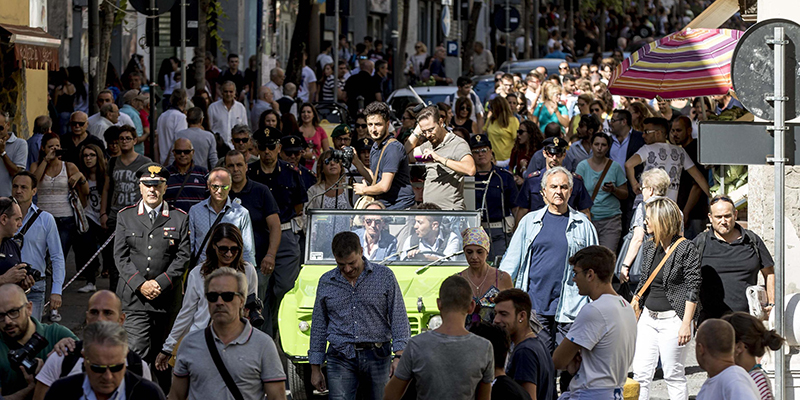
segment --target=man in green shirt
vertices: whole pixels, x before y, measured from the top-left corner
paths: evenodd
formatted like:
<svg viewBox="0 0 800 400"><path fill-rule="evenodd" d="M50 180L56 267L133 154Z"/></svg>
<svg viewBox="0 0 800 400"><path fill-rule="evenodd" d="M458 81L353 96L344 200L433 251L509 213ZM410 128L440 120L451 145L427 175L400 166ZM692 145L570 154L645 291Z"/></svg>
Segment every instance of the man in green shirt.
<svg viewBox="0 0 800 400"><path fill-rule="evenodd" d="M70 338L77 340L76 336L67 328L57 324L44 325L31 316L32 308L32 303L28 302L24 292L21 287L15 284L5 284L0 287L0 392L8 400L20 400L30 398L35 387L35 378L20 368L13 368L9 361L8 355L10 351L18 349L25 345L35 332L44 337L49 344L37 354L39 365L36 372L43 366L43 361L61 339Z"/></svg>

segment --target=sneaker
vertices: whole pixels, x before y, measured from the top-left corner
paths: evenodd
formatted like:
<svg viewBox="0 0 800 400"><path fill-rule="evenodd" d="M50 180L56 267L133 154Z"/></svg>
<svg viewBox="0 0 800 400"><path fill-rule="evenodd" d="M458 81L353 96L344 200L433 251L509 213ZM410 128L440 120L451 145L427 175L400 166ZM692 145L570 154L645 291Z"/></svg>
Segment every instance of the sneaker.
<svg viewBox="0 0 800 400"><path fill-rule="evenodd" d="M53 322L60 322L62 318L58 311L59 310L52 310L50 316L50 321Z"/></svg>
<svg viewBox="0 0 800 400"><path fill-rule="evenodd" d="M78 288L78 293L84 293L95 292L97 289L94 283L88 283L87 284L79 289Z"/></svg>

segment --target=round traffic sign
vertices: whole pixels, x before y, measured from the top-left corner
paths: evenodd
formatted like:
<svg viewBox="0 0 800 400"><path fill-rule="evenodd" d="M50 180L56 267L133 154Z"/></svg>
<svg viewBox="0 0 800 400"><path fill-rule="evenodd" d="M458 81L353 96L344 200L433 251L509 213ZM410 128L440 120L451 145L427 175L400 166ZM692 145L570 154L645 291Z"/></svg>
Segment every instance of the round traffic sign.
<svg viewBox="0 0 800 400"><path fill-rule="evenodd" d="M734 90L741 103L756 117L766 120L774 120L774 101L766 99L766 96L774 94L774 45L766 42L774 36L774 27L784 27L784 40L789 42L785 47L784 70L785 94L788 98L785 108L785 120L791 120L800 115L800 102L795 98L800 92L800 73L797 50L800 45L800 25L792 21L783 19L769 19L758 23L749 28L740 39L735 49L731 63L731 77Z"/></svg>
<svg viewBox="0 0 800 400"><path fill-rule="evenodd" d="M521 14L514 6L509 6L499 5L495 7L494 20L496 28L502 32L507 33L513 32L519 27L521 20ZM506 17L508 14L508 20Z"/></svg>
<svg viewBox="0 0 800 400"><path fill-rule="evenodd" d="M150 9L150 0L128 0L134 9L140 13L147 15L158 15L163 14L171 10L177 0L156 0L155 3L158 12L152 12Z"/></svg>

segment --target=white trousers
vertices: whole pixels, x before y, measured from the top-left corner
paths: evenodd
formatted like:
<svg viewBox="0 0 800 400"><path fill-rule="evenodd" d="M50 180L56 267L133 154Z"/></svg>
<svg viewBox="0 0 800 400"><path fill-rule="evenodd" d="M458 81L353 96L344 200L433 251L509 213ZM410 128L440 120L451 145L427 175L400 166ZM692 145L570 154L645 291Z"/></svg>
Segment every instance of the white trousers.
<svg viewBox="0 0 800 400"><path fill-rule="evenodd" d="M688 400L688 395L687 379L685 375L685 362L687 355L688 345L678 346L678 334L682 321L674 311L662 312L654 317L649 310L645 307L638 322L636 347L632 366L635 380L640 384L639 400L647 400L650 396L650 387L660 356L664 378L667 384L670 400Z"/></svg>

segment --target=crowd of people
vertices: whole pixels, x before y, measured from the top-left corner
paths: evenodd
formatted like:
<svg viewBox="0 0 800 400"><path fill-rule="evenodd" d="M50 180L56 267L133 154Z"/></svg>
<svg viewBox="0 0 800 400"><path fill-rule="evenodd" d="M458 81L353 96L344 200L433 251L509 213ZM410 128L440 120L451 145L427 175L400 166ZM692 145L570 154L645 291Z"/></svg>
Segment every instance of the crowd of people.
<svg viewBox="0 0 800 400"><path fill-rule="evenodd" d="M403 71L414 82L458 86L444 102L392 110L385 102L392 91L391 58L379 40L366 37L352 49L345 38L326 44L314 64L304 55L301 81L288 83L284 69L274 68L260 87L255 57L243 73L236 54L228 54L224 71L206 54L205 87L195 87L194 71L187 71L187 90L182 89L179 59L165 59L151 87L141 57L135 55L119 77L111 65L105 88L92 100L80 66L58 70L51 80L51 113L35 119L31 138L24 140L11 131L10 117L0 112L0 392L6 399L121 398L285 398L286 371L278 355L278 310L284 295L294 287L303 261L307 209L421 210L413 222L414 237L398 243L380 217L365 217L359 230L332 233L328 246L338 265L320 278L311 322L308 357L311 385L337 399L369 398L552 399L619 399L629 376L639 383L639 399L648 399L654 372L660 365L672 399L688 399L685 365L689 343L694 340L699 364L710 374L697 399L772 399L769 382L758 362L767 349L779 349L783 340L761 322L773 306L775 280L771 255L758 235L737 224L737 205L728 196L711 194L713 174L697 161L697 122L742 105L731 93L711 99L634 99L611 95L606 86L629 41L617 42L612 56L573 68L563 61L555 72L539 66L524 74L496 73L494 89L483 99L475 93L471 77L446 77L444 49L417 44ZM402 292L392 270L376 262L392 257L428 262L463 251L468 268L444 281L438 291L442 326L411 338ZM562 58L598 52L595 25L579 24L575 42L560 39L555 9L544 7L542 51ZM70 248L83 283L77 292L91 293L81 340L59 323ZM607 34L633 41L668 32L677 22L659 10L656 23L611 12ZM482 223L455 233L427 210L464 210L474 202ZM492 53L477 41L471 66L475 75L490 74L505 60L504 37ZM329 132L321 125L320 108L337 102L350 117ZM759 318L750 315L749 292L762 275L767 301ZM156 126L149 126L150 96L158 96L162 108ZM475 177L475 192L465 189L466 177ZM99 287L97 277L108 278L108 290ZM89 101L100 111L89 116Z"/></svg>

